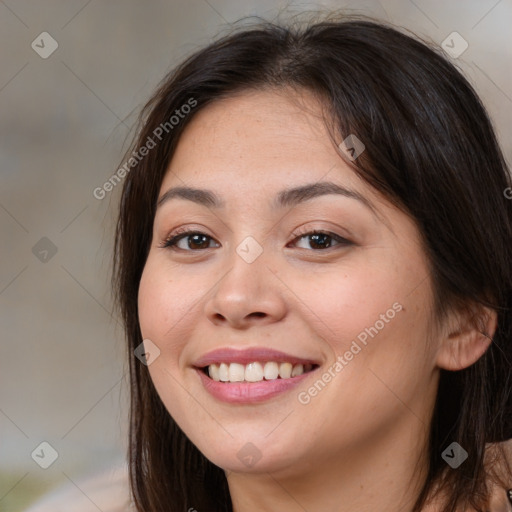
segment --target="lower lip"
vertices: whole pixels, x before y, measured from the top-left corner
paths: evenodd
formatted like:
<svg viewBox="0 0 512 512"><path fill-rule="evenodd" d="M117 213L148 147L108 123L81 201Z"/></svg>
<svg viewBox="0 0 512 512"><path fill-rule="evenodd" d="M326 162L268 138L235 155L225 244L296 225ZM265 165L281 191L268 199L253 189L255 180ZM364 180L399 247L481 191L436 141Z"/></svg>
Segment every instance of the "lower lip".
<svg viewBox="0 0 512 512"><path fill-rule="evenodd" d="M298 376L286 379L265 380L253 383L247 382L237 382L235 383L215 381L206 375L202 370L196 369L206 390L213 396L222 401L239 404L244 403L256 403L271 399L271 398L292 389L317 370L316 369Z"/></svg>

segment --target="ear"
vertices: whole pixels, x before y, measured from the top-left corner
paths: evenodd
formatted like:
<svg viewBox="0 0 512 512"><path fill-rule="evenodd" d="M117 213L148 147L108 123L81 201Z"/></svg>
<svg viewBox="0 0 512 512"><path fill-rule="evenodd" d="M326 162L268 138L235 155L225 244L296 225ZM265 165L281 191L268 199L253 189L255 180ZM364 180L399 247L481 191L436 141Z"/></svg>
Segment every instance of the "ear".
<svg viewBox="0 0 512 512"><path fill-rule="evenodd" d="M451 371L457 371L468 367L475 363L486 351L489 347L497 327L497 312L480 305L466 312L450 313L448 318L443 327L438 351L436 357L438 367Z"/></svg>

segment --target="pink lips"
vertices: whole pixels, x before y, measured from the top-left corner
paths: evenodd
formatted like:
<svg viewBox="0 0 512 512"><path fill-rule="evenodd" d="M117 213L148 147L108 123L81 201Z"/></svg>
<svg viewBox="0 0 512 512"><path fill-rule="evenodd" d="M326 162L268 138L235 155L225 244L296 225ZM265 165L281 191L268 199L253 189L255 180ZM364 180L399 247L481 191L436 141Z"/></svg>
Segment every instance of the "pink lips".
<svg viewBox="0 0 512 512"><path fill-rule="evenodd" d="M196 370L206 390L217 399L227 402L240 404L245 403L247 404L261 402L269 399L277 395L293 388L315 371L313 370L305 374L287 379L280 379L250 383L246 382L227 383L214 381L210 378L201 370Z"/></svg>
<svg viewBox="0 0 512 512"><path fill-rule="evenodd" d="M262 402L292 389L309 376L315 369L301 375L285 379L265 380L258 382L219 382L212 380L202 369L214 363L237 363L245 365L256 361L261 362L271 361L280 362L288 362L294 364L310 364L318 366L319 361L296 357L276 350L264 348L252 348L241 350L224 348L212 351L195 361L194 365L197 373L205 389L214 397L224 402L240 404L248 404Z"/></svg>

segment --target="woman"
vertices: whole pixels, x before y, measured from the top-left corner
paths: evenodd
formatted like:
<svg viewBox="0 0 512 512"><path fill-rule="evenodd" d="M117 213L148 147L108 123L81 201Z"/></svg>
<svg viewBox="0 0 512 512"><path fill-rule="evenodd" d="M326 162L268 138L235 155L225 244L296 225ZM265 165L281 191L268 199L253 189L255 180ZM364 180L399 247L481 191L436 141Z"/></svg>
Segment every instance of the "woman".
<svg viewBox="0 0 512 512"><path fill-rule="evenodd" d="M116 236L114 288L126 327L131 375L130 474L134 503L139 511L365 510L428 511L506 510L512 475L502 443L511 438L512 284L512 202L505 196L512 183L487 115L475 92L453 65L423 43L392 28L367 20L332 19L302 27L262 26L232 34L195 53L168 76L143 111L140 132L128 154Z"/></svg>

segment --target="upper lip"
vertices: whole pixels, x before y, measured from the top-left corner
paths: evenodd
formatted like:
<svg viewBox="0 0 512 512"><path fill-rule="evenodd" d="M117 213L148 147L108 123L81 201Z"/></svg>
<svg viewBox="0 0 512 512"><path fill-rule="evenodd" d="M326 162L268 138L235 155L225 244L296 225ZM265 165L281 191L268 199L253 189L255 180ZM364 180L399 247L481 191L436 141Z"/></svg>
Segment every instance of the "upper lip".
<svg viewBox="0 0 512 512"><path fill-rule="evenodd" d="M196 367L202 368L212 364L227 363L249 364L253 362L265 362L269 361L282 362L288 362L294 364L309 364L318 365L319 361L299 357L269 348L261 347L243 349L222 348L211 351L201 357L192 364Z"/></svg>

